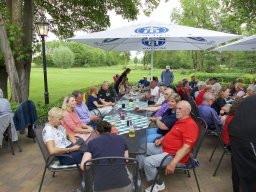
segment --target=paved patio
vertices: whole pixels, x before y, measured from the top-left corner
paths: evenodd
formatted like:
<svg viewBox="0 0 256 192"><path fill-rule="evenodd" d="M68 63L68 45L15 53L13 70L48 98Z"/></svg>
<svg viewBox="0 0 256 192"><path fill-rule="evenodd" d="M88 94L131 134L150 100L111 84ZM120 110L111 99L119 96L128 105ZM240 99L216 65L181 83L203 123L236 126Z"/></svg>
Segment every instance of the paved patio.
<svg viewBox="0 0 256 192"><path fill-rule="evenodd" d="M41 178L43 172L44 164L43 158L37 145L33 140L21 135L20 138L20 142L23 152L19 152L16 145L15 148L15 155L13 156L6 144L0 151L0 192L11 192L22 191L27 192L34 191L38 191ZM213 136L206 136L206 137L199 153L198 158L201 164L197 171L202 192L228 192L232 191L230 155L225 155L222 163L216 177L212 176L214 170L220 156L221 148L217 150L212 162L207 162L217 138ZM53 178L51 172L47 171L42 191L46 191L48 192L55 191L71 192L80 187L80 178L77 171L73 171L57 173ZM165 182L167 187L163 192L198 192L193 174L191 171L191 178L189 178L181 172L179 172L169 176L164 176ZM147 187L149 184L145 181L142 185Z"/></svg>

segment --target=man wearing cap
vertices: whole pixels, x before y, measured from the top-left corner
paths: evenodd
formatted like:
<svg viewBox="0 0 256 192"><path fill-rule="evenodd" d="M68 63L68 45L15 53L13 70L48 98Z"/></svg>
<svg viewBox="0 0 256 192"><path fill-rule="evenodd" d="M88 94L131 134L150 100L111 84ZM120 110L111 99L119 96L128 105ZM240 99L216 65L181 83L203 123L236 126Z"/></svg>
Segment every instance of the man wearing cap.
<svg viewBox="0 0 256 192"><path fill-rule="evenodd" d="M143 79L142 79L137 83L144 85L142 86L147 87L151 84L150 83L147 79L147 76L144 76Z"/></svg>
<svg viewBox="0 0 256 192"><path fill-rule="evenodd" d="M171 70L170 72L170 67L168 64L166 67L166 70L162 71L161 77L161 81L164 82L162 83L168 87L170 87L173 82L174 78L173 72Z"/></svg>

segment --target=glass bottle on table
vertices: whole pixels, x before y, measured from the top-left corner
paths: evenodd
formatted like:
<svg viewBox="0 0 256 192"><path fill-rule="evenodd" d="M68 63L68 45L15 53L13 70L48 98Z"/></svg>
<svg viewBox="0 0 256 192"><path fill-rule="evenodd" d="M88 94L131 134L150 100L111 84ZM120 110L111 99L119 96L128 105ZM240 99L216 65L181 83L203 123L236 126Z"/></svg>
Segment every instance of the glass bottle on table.
<svg viewBox="0 0 256 192"><path fill-rule="evenodd" d="M135 129L132 123L131 122L129 129L129 137L135 137Z"/></svg>

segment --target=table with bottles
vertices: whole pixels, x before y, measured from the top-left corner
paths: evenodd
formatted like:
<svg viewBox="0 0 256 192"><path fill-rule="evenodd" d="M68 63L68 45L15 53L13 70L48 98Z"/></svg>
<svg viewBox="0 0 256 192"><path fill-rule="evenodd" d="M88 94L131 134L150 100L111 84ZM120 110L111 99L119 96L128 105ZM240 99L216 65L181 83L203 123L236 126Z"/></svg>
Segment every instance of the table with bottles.
<svg viewBox="0 0 256 192"><path fill-rule="evenodd" d="M138 112L134 109L138 106L140 107L144 107L148 106L147 103L148 102L140 101L137 95L128 95L119 100L109 115L105 116L104 119L105 120L112 124L117 130L119 135L121 135L127 139L127 141L129 153L136 154L142 154L146 153L147 139L146 133L146 129L148 126L148 119L147 115L144 111Z"/></svg>

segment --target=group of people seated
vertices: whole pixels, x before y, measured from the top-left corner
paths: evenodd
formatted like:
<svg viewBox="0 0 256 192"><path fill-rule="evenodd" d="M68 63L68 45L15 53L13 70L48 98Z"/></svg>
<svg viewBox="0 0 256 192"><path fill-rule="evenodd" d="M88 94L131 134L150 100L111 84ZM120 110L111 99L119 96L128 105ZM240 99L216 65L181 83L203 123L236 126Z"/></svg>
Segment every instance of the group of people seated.
<svg viewBox="0 0 256 192"><path fill-rule="evenodd" d="M149 122L150 127L147 130L147 154L137 156L140 168L144 170L147 181L152 181L157 173L157 168L164 157L168 154L175 154L170 156L164 161L165 171L166 174L172 174L177 166L185 166L189 159L189 154L195 145L199 135L199 127L191 114L194 114L193 107L197 109L199 113L198 115L206 121L209 129L214 131L215 127L211 114L214 116L218 123L223 125L224 129L222 135L224 144L229 145L229 140L228 125L235 115L239 105L244 98L250 95L256 95L256 85L251 85L245 90L239 81L235 86L236 91L232 90L232 87L227 88L219 84L215 78L204 82L200 81L196 82L194 75L190 82L186 79L179 82L177 89L159 85L157 79L155 79L148 83L146 78L138 82L142 85L147 88L148 92L141 96L142 100L152 101L148 107L137 107L136 111L148 111L151 115ZM94 86L90 89L87 104L83 101L83 94L79 91L74 91L71 96L67 96L64 100L62 109L54 108L49 111L48 118L49 122L45 126L43 133L44 140L50 153L54 154L59 153L68 153L73 157L72 161L63 157L59 157L60 164L72 164L76 163L81 164L81 168L84 169L83 165L85 161L93 158L115 156L128 157L128 149L126 141L119 135L111 134L111 125L107 122L102 120L101 117L109 114L115 102L108 90L109 86L107 82L103 82L101 90ZM127 68L115 81L114 88L117 93L125 94L121 90L126 88L127 76L131 70ZM165 189L165 185L162 179L158 178L157 182L154 186L153 191L157 192ZM145 191L149 192L152 186L145 189ZM93 139L89 139L93 135Z"/></svg>

